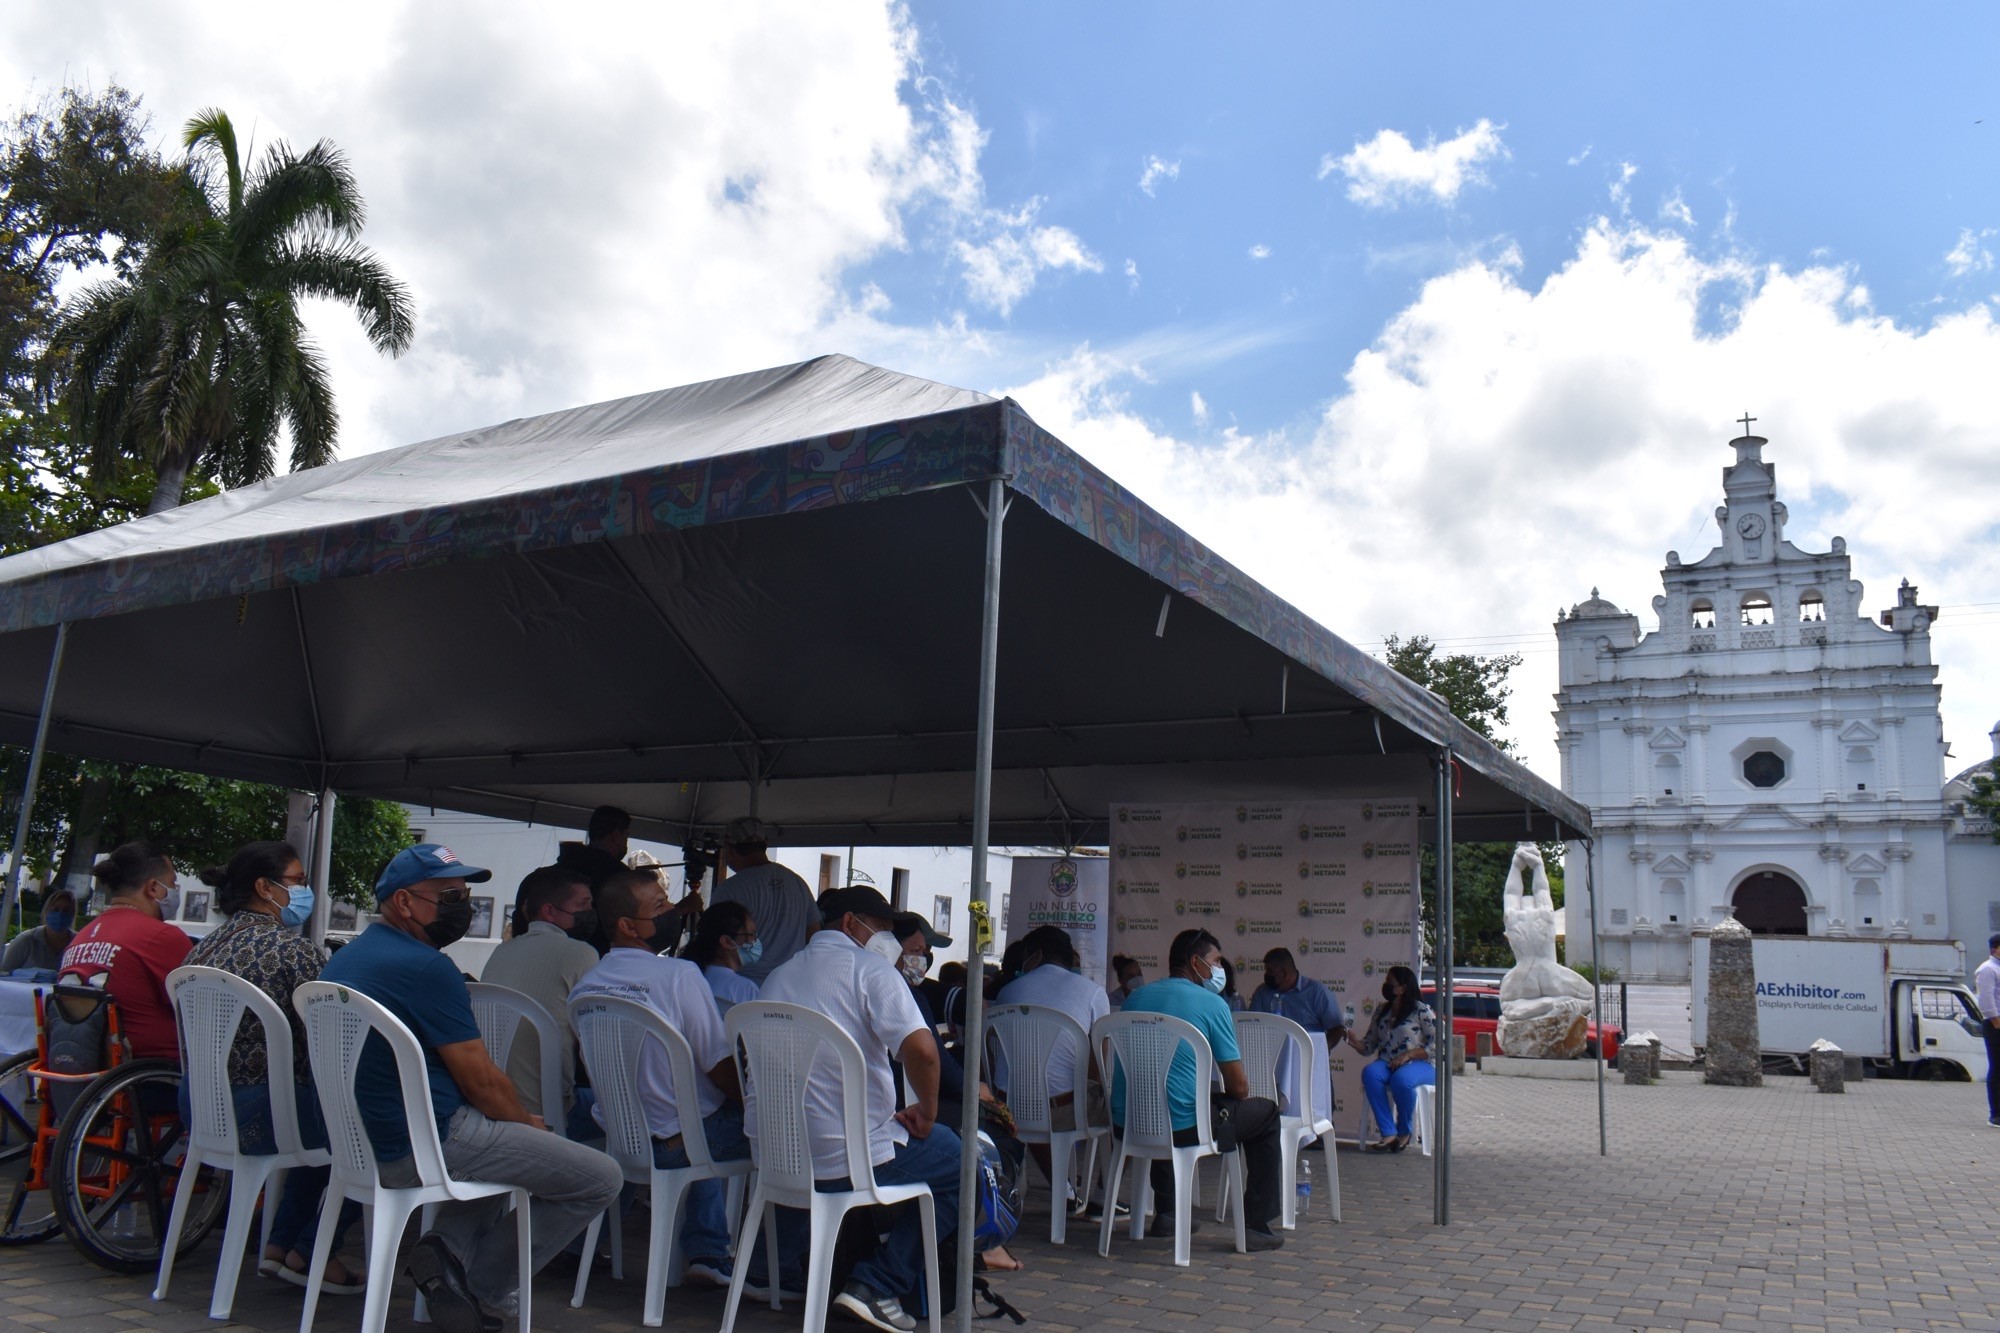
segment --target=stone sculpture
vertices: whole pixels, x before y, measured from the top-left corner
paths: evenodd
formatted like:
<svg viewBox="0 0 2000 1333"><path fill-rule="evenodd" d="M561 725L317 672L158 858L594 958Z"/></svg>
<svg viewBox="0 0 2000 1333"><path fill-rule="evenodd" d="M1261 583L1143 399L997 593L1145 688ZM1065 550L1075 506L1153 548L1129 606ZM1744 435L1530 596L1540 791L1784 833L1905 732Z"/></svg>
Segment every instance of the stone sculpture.
<svg viewBox="0 0 2000 1333"><path fill-rule="evenodd" d="M1593 999L1591 982L1557 961L1555 954L1556 915L1542 857L1533 843L1518 844L1503 889L1504 930L1516 961L1501 982L1498 1043L1509 1058L1571 1059L1584 1051L1588 1038L1587 1027Z"/></svg>

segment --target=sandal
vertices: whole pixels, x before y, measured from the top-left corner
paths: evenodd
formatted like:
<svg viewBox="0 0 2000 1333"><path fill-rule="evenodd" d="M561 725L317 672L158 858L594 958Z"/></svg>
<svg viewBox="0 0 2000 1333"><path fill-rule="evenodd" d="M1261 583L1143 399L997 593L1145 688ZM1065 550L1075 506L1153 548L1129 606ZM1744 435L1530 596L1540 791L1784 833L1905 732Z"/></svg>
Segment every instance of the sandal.
<svg viewBox="0 0 2000 1333"><path fill-rule="evenodd" d="M362 1295L367 1291L367 1275L356 1273L342 1264L341 1269L346 1281L337 1281L330 1275L323 1276L321 1288L322 1294L343 1296ZM280 1279L302 1288L309 1287L309 1271L291 1268L288 1263L279 1267L276 1274ZM333 1259L330 1263L340 1262Z"/></svg>
<svg viewBox="0 0 2000 1333"><path fill-rule="evenodd" d="M1371 1143L1363 1144L1363 1151L1374 1153L1385 1153L1399 1151L1396 1137L1379 1138Z"/></svg>
<svg viewBox="0 0 2000 1333"><path fill-rule="evenodd" d="M1393 1153L1399 1153L1405 1150L1411 1143L1411 1135L1400 1135L1390 1141L1386 1151Z"/></svg>
<svg viewBox="0 0 2000 1333"><path fill-rule="evenodd" d="M996 1247L992 1250L975 1255L975 1272L1022 1272L1025 1265L1002 1247Z"/></svg>

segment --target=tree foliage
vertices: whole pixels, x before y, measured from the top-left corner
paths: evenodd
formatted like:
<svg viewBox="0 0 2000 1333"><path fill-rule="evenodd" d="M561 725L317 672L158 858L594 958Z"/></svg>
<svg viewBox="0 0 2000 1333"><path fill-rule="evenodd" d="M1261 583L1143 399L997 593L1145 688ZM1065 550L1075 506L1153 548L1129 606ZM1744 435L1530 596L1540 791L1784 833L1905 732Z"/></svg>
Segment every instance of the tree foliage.
<svg viewBox="0 0 2000 1333"><path fill-rule="evenodd" d="M1440 695L1458 718L1508 752L1515 747L1496 733L1508 721L1509 673L1524 660L1517 653L1490 657L1442 653L1431 639L1420 634L1405 639L1392 635L1385 640L1385 661L1408 678ZM1456 966L1506 967L1514 961L1504 933L1503 890L1515 843L1459 843L1453 847L1454 961ZM1437 887L1435 847L1426 843L1421 855L1421 886L1424 904L1426 957L1434 957ZM1545 843L1541 845L1555 903L1560 907L1564 899L1560 844Z"/></svg>
<svg viewBox="0 0 2000 1333"><path fill-rule="evenodd" d="M2000 764L1990 764L1987 768L1971 775L1970 780L1971 791L1967 801L1968 806L1989 821L1994 841L2000 841Z"/></svg>

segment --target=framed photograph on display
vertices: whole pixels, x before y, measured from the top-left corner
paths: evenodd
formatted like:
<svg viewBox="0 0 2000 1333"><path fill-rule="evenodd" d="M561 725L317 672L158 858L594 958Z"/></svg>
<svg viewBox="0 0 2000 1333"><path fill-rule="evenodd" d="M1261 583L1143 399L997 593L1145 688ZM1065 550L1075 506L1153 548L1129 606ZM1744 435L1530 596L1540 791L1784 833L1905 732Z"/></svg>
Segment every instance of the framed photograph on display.
<svg viewBox="0 0 2000 1333"><path fill-rule="evenodd" d="M189 923L205 923L209 920L210 902L210 893L206 891L190 891L185 894L183 920Z"/></svg>
<svg viewBox="0 0 2000 1333"><path fill-rule="evenodd" d="M340 900L335 900L330 904L328 928L330 932L351 933L357 932L360 927L359 913L355 904Z"/></svg>
<svg viewBox="0 0 2000 1333"><path fill-rule="evenodd" d="M495 898L491 896L476 896L471 899L473 910L472 922L466 934L471 938L490 938L493 931Z"/></svg>
<svg viewBox="0 0 2000 1333"><path fill-rule="evenodd" d="M952 896L946 895L937 895L934 899L933 926L939 933L949 935L951 931Z"/></svg>

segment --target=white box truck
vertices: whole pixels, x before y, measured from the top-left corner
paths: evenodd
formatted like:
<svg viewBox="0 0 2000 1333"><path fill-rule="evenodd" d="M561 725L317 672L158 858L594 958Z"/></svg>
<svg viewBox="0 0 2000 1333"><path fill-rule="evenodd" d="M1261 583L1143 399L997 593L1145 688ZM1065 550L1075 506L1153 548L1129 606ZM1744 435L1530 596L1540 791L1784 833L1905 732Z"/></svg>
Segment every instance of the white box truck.
<svg viewBox="0 0 2000 1333"><path fill-rule="evenodd" d="M1908 1076L1985 1079L1988 1061L1974 997L1965 984L1964 949L1955 941L1855 940L1762 936L1752 942L1761 1047L1765 1054L1803 1057L1813 1042L1824 1037L1882 1072ZM1706 1047L1709 939L1705 933L1694 936L1691 1011L1694 1044L1698 1052Z"/></svg>

